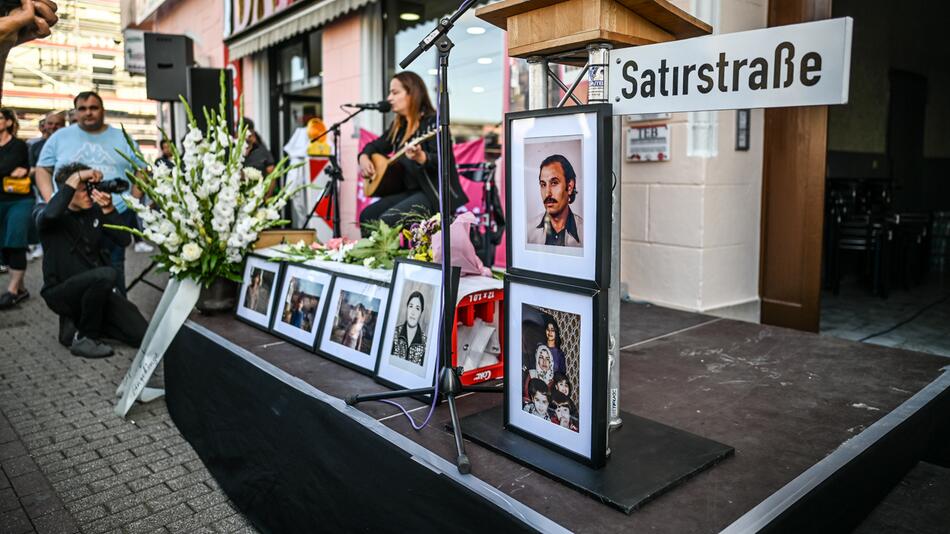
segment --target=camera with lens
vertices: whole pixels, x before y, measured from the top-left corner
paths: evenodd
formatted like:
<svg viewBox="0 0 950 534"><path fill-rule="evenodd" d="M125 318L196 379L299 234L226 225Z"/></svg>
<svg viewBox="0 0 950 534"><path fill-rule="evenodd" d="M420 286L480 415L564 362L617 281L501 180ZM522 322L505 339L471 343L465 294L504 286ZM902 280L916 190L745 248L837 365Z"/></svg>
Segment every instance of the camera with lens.
<svg viewBox="0 0 950 534"><path fill-rule="evenodd" d="M129 185L126 181L114 179L110 180L105 180L98 182L85 182L86 190L90 195L94 189L104 193L116 194L125 192L129 189Z"/></svg>

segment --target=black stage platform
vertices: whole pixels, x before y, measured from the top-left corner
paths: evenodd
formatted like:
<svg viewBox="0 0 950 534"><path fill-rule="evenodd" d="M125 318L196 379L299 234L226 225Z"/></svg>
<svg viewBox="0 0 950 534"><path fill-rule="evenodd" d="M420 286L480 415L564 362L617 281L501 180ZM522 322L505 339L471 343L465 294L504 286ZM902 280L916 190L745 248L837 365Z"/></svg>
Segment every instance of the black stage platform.
<svg viewBox="0 0 950 534"><path fill-rule="evenodd" d="M192 317L165 357L167 400L173 419L235 503L264 531L435 531L490 531L662 532L841 531L854 527L920 459L946 465L950 428L950 373L943 372L950 359L644 305L624 304L622 318L621 410L736 447L734 455L627 515L473 443L468 446L474 474L464 477L455 471L453 437L444 431L448 408L440 405L429 427L416 433L394 407L375 402L347 408L340 399L354 392L385 391L368 377L304 351L227 316ZM460 416L470 416L500 406L502 395L469 394L459 399ZM423 404L408 399L404 403L419 420L426 414Z"/></svg>

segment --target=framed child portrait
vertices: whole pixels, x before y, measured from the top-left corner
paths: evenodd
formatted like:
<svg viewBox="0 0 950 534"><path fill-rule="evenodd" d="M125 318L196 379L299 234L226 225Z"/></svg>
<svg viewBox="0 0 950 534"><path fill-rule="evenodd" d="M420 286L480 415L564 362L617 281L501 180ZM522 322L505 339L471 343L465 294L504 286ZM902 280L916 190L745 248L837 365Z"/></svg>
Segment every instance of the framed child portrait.
<svg viewBox="0 0 950 534"><path fill-rule="evenodd" d="M611 175L611 150L610 105L601 104L511 113L506 115L506 209L509 225L507 248L509 272L588 287L603 287L609 268L611 193L615 180ZM557 264L556 273L550 269Z"/></svg>
<svg viewBox="0 0 950 534"><path fill-rule="evenodd" d="M262 255L252 254L247 257L236 313L238 318L253 325L265 330L269 328L273 313L276 288L282 264L270 261Z"/></svg>
<svg viewBox="0 0 950 534"><path fill-rule="evenodd" d="M280 289L274 318L272 322L271 331L280 337L312 351L325 314L327 298L333 278L332 274L305 264L287 264L280 285Z"/></svg>
<svg viewBox="0 0 950 534"><path fill-rule="evenodd" d="M389 295L389 287L381 282L337 274L329 297L327 318L317 344L318 353L361 372L372 374L375 369L384 323L382 315L385 311Z"/></svg>
<svg viewBox="0 0 950 534"><path fill-rule="evenodd" d="M395 265L390 290L390 296L385 317L383 335L375 373L377 381L391 387L410 389L429 387L433 385L440 355L439 346L439 335L442 304L442 271L438 264L405 259L398 259ZM452 270L453 287L457 287L459 268L454 266Z"/></svg>
<svg viewBox="0 0 950 534"><path fill-rule="evenodd" d="M607 314L603 296L599 290L565 285L514 276L506 278L506 314L505 427L596 469L606 462L607 403Z"/></svg>

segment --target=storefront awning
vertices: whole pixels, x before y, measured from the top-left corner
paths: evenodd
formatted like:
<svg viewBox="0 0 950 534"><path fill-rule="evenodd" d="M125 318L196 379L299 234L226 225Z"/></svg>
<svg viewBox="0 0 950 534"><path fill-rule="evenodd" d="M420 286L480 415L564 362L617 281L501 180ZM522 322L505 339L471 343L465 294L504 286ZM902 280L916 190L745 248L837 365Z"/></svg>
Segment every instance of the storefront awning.
<svg viewBox="0 0 950 534"><path fill-rule="evenodd" d="M231 60L237 59L267 48L298 34L320 26L338 17L363 6L372 3L377 0L320 0L309 6L300 10L292 15L260 26L252 29L245 35L236 36L233 41L228 39L229 55Z"/></svg>

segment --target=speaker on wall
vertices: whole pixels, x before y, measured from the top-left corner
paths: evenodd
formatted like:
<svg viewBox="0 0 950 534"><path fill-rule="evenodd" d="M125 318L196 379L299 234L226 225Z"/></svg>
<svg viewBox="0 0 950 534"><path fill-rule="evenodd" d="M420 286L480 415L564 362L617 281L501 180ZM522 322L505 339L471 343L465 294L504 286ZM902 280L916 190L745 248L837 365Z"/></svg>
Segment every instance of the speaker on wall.
<svg viewBox="0 0 950 534"><path fill-rule="evenodd" d="M179 95L187 95L187 71L194 63L193 41L185 35L152 33L145 33L144 37L146 68L146 89L148 98L154 100L175 102L179 100Z"/></svg>
<svg viewBox="0 0 950 534"><path fill-rule="evenodd" d="M225 103L226 117L229 131L234 132L233 87L233 80L231 74L224 69L192 67L188 69L187 82L188 88L186 96L200 130L205 131L207 125L203 109L207 108L209 113L217 108L220 103L220 77L223 71L225 78Z"/></svg>

